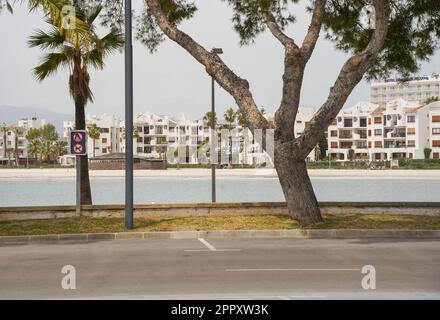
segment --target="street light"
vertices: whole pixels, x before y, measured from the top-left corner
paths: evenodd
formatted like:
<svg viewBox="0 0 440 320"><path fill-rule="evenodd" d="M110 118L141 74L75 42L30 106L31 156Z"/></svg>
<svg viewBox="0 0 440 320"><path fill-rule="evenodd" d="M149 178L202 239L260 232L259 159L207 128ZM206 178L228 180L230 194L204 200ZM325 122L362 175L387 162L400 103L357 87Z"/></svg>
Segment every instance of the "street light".
<svg viewBox="0 0 440 320"><path fill-rule="evenodd" d="M132 35L132 5L131 0L125 0L125 141L126 145L125 156L125 225L127 229L133 229L133 58Z"/></svg>
<svg viewBox="0 0 440 320"><path fill-rule="evenodd" d="M215 113L215 81L213 76L211 76L212 80L212 84L211 93L212 93L211 98L212 105L211 106L211 131L212 129L211 138L211 146L214 146L213 141L215 133L216 135ZM211 150L211 160L212 192L212 202L215 203L216 201L216 170L215 165L212 161L212 156L215 151L216 153L216 150ZM213 48L211 52L218 55L223 54L223 49L221 48Z"/></svg>

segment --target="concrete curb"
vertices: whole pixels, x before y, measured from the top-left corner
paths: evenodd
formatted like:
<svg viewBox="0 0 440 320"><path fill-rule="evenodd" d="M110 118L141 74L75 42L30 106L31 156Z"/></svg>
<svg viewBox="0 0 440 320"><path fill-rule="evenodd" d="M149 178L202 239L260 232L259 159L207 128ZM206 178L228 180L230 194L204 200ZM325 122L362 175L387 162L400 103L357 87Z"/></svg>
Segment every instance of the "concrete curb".
<svg viewBox="0 0 440 320"><path fill-rule="evenodd" d="M83 241L87 242L111 240L143 239L152 240L183 239L196 239L200 238L215 239L246 239L279 238L308 239L371 239L375 238L390 239L440 239L440 230L376 230L354 229L336 229L322 230L312 229L308 230L294 229L292 230L226 230L204 231L182 231L160 232L137 232L115 233L64 234L54 235L14 236L8 236L0 237L0 245L8 245L52 243L63 243Z"/></svg>

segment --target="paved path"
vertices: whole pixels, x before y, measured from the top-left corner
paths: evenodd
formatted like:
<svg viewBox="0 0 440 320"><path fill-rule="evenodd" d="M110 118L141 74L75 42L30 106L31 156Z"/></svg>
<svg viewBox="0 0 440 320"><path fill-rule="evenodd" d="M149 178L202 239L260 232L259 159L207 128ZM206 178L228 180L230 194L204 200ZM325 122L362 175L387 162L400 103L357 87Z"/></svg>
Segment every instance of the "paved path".
<svg viewBox="0 0 440 320"><path fill-rule="evenodd" d="M195 239L191 240L134 240L44 245L10 246L0 247L0 299L15 298L91 298L164 298L249 298L292 299L328 297L332 298L345 297L370 298L402 297L425 298L440 297L440 241L427 240L413 241L379 240L310 240L288 239L229 240L219 239ZM64 265L73 265L76 271L77 289L67 291L61 288L61 270ZM367 264L376 268L377 290L363 291L361 284L362 277L361 268Z"/></svg>
<svg viewBox="0 0 440 320"><path fill-rule="evenodd" d="M337 170L313 169L308 171L312 178L351 179L396 179L400 178L409 179L429 179L440 180L440 170ZM76 173L75 169L0 169L0 179L73 179ZM134 174L136 179L149 178L211 178L211 173L210 169L170 169L166 170L135 170ZM235 179L242 178L278 178L275 169L235 169L231 170L225 169L217 170L217 177L221 179L231 178ZM89 172L92 178L124 178L126 172L122 170L97 170Z"/></svg>

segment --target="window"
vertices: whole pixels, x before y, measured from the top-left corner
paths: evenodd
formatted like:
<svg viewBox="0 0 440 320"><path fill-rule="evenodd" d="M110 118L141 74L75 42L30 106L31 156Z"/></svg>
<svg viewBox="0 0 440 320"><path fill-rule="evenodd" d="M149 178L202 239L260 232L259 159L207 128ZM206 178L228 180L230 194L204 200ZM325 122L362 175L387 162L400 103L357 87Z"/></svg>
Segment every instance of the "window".
<svg viewBox="0 0 440 320"><path fill-rule="evenodd" d="M433 128L432 130L432 134L435 135L440 134L440 128Z"/></svg>
<svg viewBox="0 0 440 320"><path fill-rule="evenodd" d="M337 137L338 135L338 131L336 130L332 130L331 133L331 137Z"/></svg>
<svg viewBox="0 0 440 320"><path fill-rule="evenodd" d="M152 148L150 147L144 147L144 153L148 154L152 153Z"/></svg>
<svg viewBox="0 0 440 320"><path fill-rule="evenodd" d="M151 144L151 137L146 137L144 140L144 144L149 145Z"/></svg>
<svg viewBox="0 0 440 320"><path fill-rule="evenodd" d="M415 140L408 140L407 145L409 147L415 147Z"/></svg>
<svg viewBox="0 0 440 320"><path fill-rule="evenodd" d="M436 152L437 153L433 153L433 159L439 159L440 157L440 153Z"/></svg>
<svg viewBox="0 0 440 320"><path fill-rule="evenodd" d="M302 122L303 121L299 120L295 122L298 124L301 124Z"/></svg>
<svg viewBox="0 0 440 320"><path fill-rule="evenodd" d="M375 141L375 148L382 148L382 141Z"/></svg>
<svg viewBox="0 0 440 320"><path fill-rule="evenodd" d="M349 128L353 126L353 120L350 118L344 118L344 127Z"/></svg>
<svg viewBox="0 0 440 320"><path fill-rule="evenodd" d="M107 143L107 138L102 138L102 143Z"/></svg>
<svg viewBox="0 0 440 320"><path fill-rule="evenodd" d="M371 125L372 121L370 117L368 120L368 124Z"/></svg>
<svg viewBox="0 0 440 320"><path fill-rule="evenodd" d="M138 137L137 140L137 142L142 143L143 142L143 138L142 137Z"/></svg>
<svg viewBox="0 0 440 320"><path fill-rule="evenodd" d="M368 130L368 136L371 137L372 131L370 130Z"/></svg>
<svg viewBox="0 0 440 320"><path fill-rule="evenodd" d="M158 145L159 144L166 144L166 137L157 137L156 141Z"/></svg>
<svg viewBox="0 0 440 320"><path fill-rule="evenodd" d="M410 135L415 135L416 133L416 129L414 128L407 128L407 134Z"/></svg>
<svg viewBox="0 0 440 320"><path fill-rule="evenodd" d="M142 147L138 147L137 149L137 153L143 153L143 148Z"/></svg>
<svg viewBox="0 0 440 320"><path fill-rule="evenodd" d="M372 143L370 140L368 143L368 148L371 148L372 147Z"/></svg>
<svg viewBox="0 0 440 320"><path fill-rule="evenodd" d="M382 122L382 117L375 117L374 119L374 123L377 124L381 124Z"/></svg>
<svg viewBox="0 0 440 320"><path fill-rule="evenodd" d="M109 133L109 128L100 128L100 132L103 133Z"/></svg>
<svg viewBox="0 0 440 320"><path fill-rule="evenodd" d="M148 126L146 128L145 126L143 131L145 132L143 133L148 135L150 132L150 130Z"/></svg>
<svg viewBox="0 0 440 320"><path fill-rule="evenodd" d="M415 123L415 115L411 115L407 117L407 122L410 123Z"/></svg>
<svg viewBox="0 0 440 320"><path fill-rule="evenodd" d="M107 153L107 148L103 148L102 151L103 154Z"/></svg>
<svg viewBox="0 0 440 320"><path fill-rule="evenodd" d="M374 131L374 135L377 136L381 136L382 134L382 129L375 129Z"/></svg>
<svg viewBox="0 0 440 320"><path fill-rule="evenodd" d="M364 128L367 127L367 119L365 118L361 118L360 121L360 127Z"/></svg>
<svg viewBox="0 0 440 320"><path fill-rule="evenodd" d="M433 140L432 143L432 147L440 147L440 140Z"/></svg>
<svg viewBox="0 0 440 320"><path fill-rule="evenodd" d="M435 115L437 116L432 116L432 122L440 122L440 115Z"/></svg>
<svg viewBox="0 0 440 320"><path fill-rule="evenodd" d="M331 148L338 148L338 143L336 142L331 142Z"/></svg>

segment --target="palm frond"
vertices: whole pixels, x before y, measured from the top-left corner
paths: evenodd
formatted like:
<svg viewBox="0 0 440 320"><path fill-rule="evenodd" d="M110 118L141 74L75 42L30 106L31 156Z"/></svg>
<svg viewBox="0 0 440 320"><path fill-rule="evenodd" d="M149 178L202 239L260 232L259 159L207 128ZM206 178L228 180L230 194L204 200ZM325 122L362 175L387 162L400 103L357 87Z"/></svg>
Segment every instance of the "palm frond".
<svg viewBox="0 0 440 320"><path fill-rule="evenodd" d="M34 74L39 81L41 81L53 74L61 67L68 67L73 53L70 47L65 47L63 51L59 52L49 53L43 56L39 65L32 70Z"/></svg>
<svg viewBox="0 0 440 320"><path fill-rule="evenodd" d="M31 47L39 47L43 49L55 49L59 48L63 46L65 41L65 36L60 33L58 29L54 28L47 33L41 30L37 30L34 34L29 37L28 44Z"/></svg>
<svg viewBox="0 0 440 320"><path fill-rule="evenodd" d="M90 11L85 19L88 24L92 25L101 12L103 8L102 5L98 5L95 7Z"/></svg>
<svg viewBox="0 0 440 320"><path fill-rule="evenodd" d="M112 29L109 33L99 40L99 46L101 47L104 56L122 48L124 46L124 42L125 42L123 34L119 31L115 29Z"/></svg>

